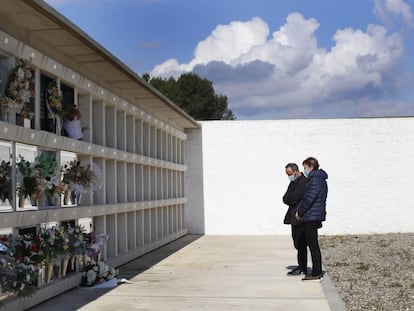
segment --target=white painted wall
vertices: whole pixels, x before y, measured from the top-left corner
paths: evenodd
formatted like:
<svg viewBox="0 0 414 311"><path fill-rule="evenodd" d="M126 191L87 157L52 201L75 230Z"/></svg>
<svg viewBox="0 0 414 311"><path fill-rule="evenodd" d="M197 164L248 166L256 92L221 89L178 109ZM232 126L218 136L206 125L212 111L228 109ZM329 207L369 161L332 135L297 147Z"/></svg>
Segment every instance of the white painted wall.
<svg viewBox="0 0 414 311"><path fill-rule="evenodd" d="M277 120L273 121L214 121L202 122L202 130L188 131L186 195L188 199L186 215L190 232L210 234L290 234L290 227L282 224L286 208L281 199L288 185L288 180L284 172L285 165L289 162L301 163L307 156L317 157L321 166L329 174L328 185L327 220L319 233L324 234L379 233L394 232L414 232L414 118L377 118L370 119Z"/></svg>

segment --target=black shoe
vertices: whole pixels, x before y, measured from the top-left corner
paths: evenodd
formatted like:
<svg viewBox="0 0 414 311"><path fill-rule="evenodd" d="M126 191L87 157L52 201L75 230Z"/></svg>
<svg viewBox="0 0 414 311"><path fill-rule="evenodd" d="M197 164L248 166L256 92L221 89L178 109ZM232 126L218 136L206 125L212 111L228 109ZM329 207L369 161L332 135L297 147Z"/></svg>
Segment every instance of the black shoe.
<svg viewBox="0 0 414 311"><path fill-rule="evenodd" d="M302 277L302 281L306 281L321 282L323 280L323 276L322 274L320 275L306 275L303 279Z"/></svg>
<svg viewBox="0 0 414 311"><path fill-rule="evenodd" d="M302 272L300 268L298 267L292 270L287 273L288 276L294 276L301 275Z"/></svg>

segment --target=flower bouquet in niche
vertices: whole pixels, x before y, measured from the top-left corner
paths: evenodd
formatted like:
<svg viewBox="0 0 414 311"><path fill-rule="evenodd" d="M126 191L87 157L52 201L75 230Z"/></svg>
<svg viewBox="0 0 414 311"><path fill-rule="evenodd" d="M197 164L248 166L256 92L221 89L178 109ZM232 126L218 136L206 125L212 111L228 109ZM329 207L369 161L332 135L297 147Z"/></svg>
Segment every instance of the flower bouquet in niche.
<svg viewBox="0 0 414 311"><path fill-rule="evenodd" d="M79 262L80 257L85 254L86 246L86 242L84 238L85 232L84 227L80 226L75 226L74 228L70 227L65 230L65 238L67 241L68 248L66 257L64 260L62 272L62 276L66 275L68 261L65 262L66 259L70 259L71 263L70 267L72 271L80 271Z"/></svg>
<svg viewBox="0 0 414 311"><path fill-rule="evenodd" d="M24 235L14 239L10 236L6 237L2 236L2 242L5 243L10 250L10 253L13 257L13 261L3 262L5 261L0 260L0 267L8 269L8 273L2 281L2 289L5 291L13 292L18 295L24 297L33 295L37 286L39 286L39 282L38 278L39 272L39 264L42 262L43 258L39 253L39 246L36 240L32 236Z"/></svg>
<svg viewBox="0 0 414 311"><path fill-rule="evenodd" d="M56 227L48 228L42 227L38 235L39 243L39 253L43 255L44 259L44 263L47 271L46 276L46 280L47 284L51 280L54 270L58 271L56 272L57 276L60 277L61 258L66 254L69 247L67 241L65 237L64 230Z"/></svg>
<svg viewBox="0 0 414 311"><path fill-rule="evenodd" d="M95 165L89 165L83 166L80 161L74 160L69 163L70 164L64 166L63 182L67 184L68 190L65 194L65 200L64 205L68 204L69 198L70 196L73 204L77 203L79 205L81 201L82 194L86 192L95 191L101 186L101 180L100 182L101 174L99 168Z"/></svg>
<svg viewBox="0 0 414 311"><path fill-rule="evenodd" d="M22 203L26 197L30 197L30 199L38 201L39 207L44 207L55 203L57 198L66 190L67 186L61 179L61 173L60 168L53 156L41 154L36 157L34 163L27 161L19 154L20 161L17 164L18 173L17 176L17 188L19 193L20 203L20 207L23 207Z"/></svg>
<svg viewBox="0 0 414 311"><path fill-rule="evenodd" d="M115 278L119 274L119 270L109 266L105 262L101 261L97 262L94 260L90 260L84 268L82 274L82 280L81 285L90 287L110 280Z"/></svg>
<svg viewBox="0 0 414 311"><path fill-rule="evenodd" d="M47 89L46 100L46 105L48 112L48 118L53 121L53 129L56 134L61 135L62 125L62 118L64 117L65 111L62 103L63 99L62 93L56 80L52 80L49 84Z"/></svg>
<svg viewBox="0 0 414 311"><path fill-rule="evenodd" d="M102 233L98 233L90 232L86 237L86 254L82 271L82 280L81 285L86 286L94 286L100 283L108 281L114 278L119 274L119 270L109 266L108 264L101 260L101 252L103 247L109 239L109 235Z"/></svg>
<svg viewBox="0 0 414 311"><path fill-rule="evenodd" d="M33 113L30 108L30 99L34 97L34 79L30 62L22 59L17 59L16 64L9 78L8 86L6 90L6 96L1 100L3 115L3 120L9 121L11 114L16 113L24 118L31 119L33 118Z"/></svg>

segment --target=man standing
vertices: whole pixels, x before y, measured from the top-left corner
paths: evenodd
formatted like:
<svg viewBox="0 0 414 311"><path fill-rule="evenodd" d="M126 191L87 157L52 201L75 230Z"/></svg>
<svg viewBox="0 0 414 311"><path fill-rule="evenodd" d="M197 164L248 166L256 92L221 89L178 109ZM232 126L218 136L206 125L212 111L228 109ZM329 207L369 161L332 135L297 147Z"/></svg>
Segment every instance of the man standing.
<svg viewBox="0 0 414 311"><path fill-rule="evenodd" d="M300 171L297 164L293 163L288 163L285 168L285 171L290 181L288 188L283 197L283 202L289 206L284 219L284 224L291 224L291 232L294 246L297 250L297 256L298 266L286 274L291 275L299 275L302 273L306 274L307 270L307 250L304 227L301 221L297 220L295 216L297 204L301 201L306 189L306 179Z"/></svg>
<svg viewBox="0 0 414 311"><path fill-rule="evenodd" d="M323 277L321 252L318 241L318 229L322 227L322 221L325 221L326 213L326 203L328 188L326 180L328 176L324 170L320 169L317 159L310 157L303 161L304 173L308 180L305 193L300 203L298 204L296 214L296 219L303 222L307 246L309 247L311 253L312 263L312 274L305 276L302 280L320 281Z"/></svg>

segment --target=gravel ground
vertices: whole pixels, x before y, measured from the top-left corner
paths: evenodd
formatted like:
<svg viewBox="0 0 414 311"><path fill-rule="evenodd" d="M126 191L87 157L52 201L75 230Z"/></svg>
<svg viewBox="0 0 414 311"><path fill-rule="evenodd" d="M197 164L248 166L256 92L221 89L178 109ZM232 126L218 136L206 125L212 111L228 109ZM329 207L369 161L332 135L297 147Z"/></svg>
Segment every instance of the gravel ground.
<svg viewBox="0 0 414 311"><path fill-rule="evenodd" d="M320 243L323 259L323 264L348 309L353 311L360 310L414 310L414 233L392 233L388 234L358 235L330 236L320 236Z"/></svg>

